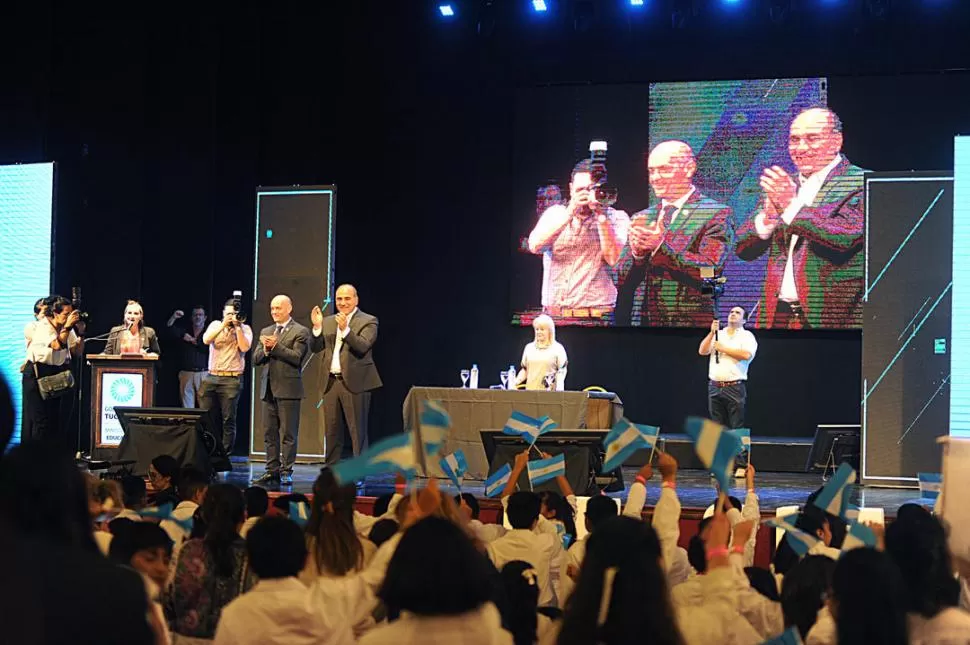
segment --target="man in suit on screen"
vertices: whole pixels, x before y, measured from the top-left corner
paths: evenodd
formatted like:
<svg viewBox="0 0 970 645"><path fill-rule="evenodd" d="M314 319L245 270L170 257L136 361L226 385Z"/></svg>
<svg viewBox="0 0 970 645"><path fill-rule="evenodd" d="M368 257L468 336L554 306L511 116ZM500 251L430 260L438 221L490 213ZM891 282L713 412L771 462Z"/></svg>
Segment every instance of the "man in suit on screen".
<svg viewBox="0 0 970 645"><path fill-rule="evenodd" d="M308 352L309 330L292 319L292 302L287 295L277 295L272 299L270 308L273 324L262 329L253 356L254 365L262 367L260 376L259 395L263 403L262 420L266 458L266 472L253 483L262 484L277 482L286 485L292 484L292 473L298 450L298 438L301 402L304 396L302 369Z"/></svg>
<svg viewBox="0 0 970 645"><path fill-rule="evenodd" d="M617 279L622 288L618 301L618 323L643 326L709 327L713 317L710 299L701 294L701 267L714 267L718 272L722 269L733 237L730 207L702 194L692 182L697 166L693 150L685 142L673 140L660 143L650 153L647 160L649 185L660 202L635 214L632 219L628 239L618 264Z"/></svg>
<svg viewBox="0 0 970 645"><path fill-rule="evenodd" d="M323 360L329 372L324 392L323 402L326 431L326 464L331 465L341 460L345 429L350 435L353 455L357 457L368 444L367 423L372 391L381 387L382 382L373 360L372 350L378 336L378 318L358 309L358 295L354 285L344 284L337 288L335 296L336 314L325 317L319 307L314 307L311 313L313 328L309 346L314 353L323 352Z"/></svg>
<svg viewBox="0 0 970 645"><path fill-rule="evenodd" d="M864 170L851 164L841 153L843 141L841 120L828 108L813 108L801 112L790 125L789 154L798 174L794 177L777 165L766 169L759 180L763 193L758 212L738 230L737 254L744 260L752 260L768 253L767 268L762 296L758 307L757 324L762 328L856 327L860 325L863 282Z"/></svg>

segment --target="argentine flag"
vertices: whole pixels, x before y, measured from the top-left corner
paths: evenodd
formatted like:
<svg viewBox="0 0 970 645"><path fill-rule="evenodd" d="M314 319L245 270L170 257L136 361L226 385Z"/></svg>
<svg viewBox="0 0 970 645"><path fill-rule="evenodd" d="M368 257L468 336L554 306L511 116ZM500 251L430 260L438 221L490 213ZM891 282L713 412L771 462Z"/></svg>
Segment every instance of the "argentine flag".
<svg viewBox="0 0 970 645"><path fill-rule="evenodd" d="M641 448L648 448L652 451L655 446L659 433L659 428L647 425L635 424L622 417L613 427L604 439L605 459L601 470L605 473L613 470L620 466L637 450Z"/></svg>
<svg viewBox="0 0 970 645"><path fill-rule="evenodd" d="M936 501L942 491L943 481L941 473L933 473L919 472L918 477L920 493L922 498L932 503Z"/></svg>
<svg viewBox="0 0 970 645"><path fill-rule="evenodd" d="M565 455L561 453L548 459L536 460L528 462L528 472L529 478L533 486L535 486L560 476L565 476Z"/></svg>
<svg viewBox="0 0 970 645"><path fill-rule="evenodd" d="M838 469L813 502L815 506L832 515L836 515L846 519L849 503L848 486L856 481L856 471L848 464L843 462Z"/></svg>
<svg viewBox="0 0 970 645"><path fill-rule="evenodd" d="M738 428L729 431L738 437L741 443L739 451L746 451L750 452L751 446L751 432L750 428Z"/></svg>
<svg viewBox="0 0 970 645"><path fill-rule="evenodd" d="M552 421L545 417L541 419L536 419L517 411L513 411L510 417L503 428L503 434L521 437L532 445L542 432L543 423ZM552 428L548 426L546 431ZM554 421L551 426L555 426Z"/></svg>
<svg viewBox="0 0 970 645"><path fill-rule="evenodd" d="M426 454L430 457L437 455L445 441L451 426L450 414L445 410L440 401L423 400L420 421L421 440Z"/></svg>
<svg viewBox="0 0 970 645"><path fill-rule="evenodd" d="M159 506L144 508L137 513L144 518L153 518L170 521L177 525L187 532L191 532L194 525L193 518L179 519L172 517L173 506L170 502Z"/></svg>
<svg viewBox="0 0 970 645"><path fill-rule="evenodd" d="M451 480L460 491L462 486L462 479L467 471L467 462L463 451L459 449L441 459L439 463L442 470Z"/></svg>
<svg viewBox="0 0 970 645"><path fill-rule="evenodd" d="M310 516L310 510L306 502L289 502L289 518L299 525L302 528L306 527Z"/></svg>
<svg viewBox="0 0 970 645"><path fill-rule="evenodd" d="M417 467L413 433L402 433L382 440L372 445L355 458L342 461L332 467L333 474L338 483L344 484L361 480L368 476L389 473L401 473L410 479L415 475Z"/></svg>
<svg viewBox="0 0 970 645"><path fill-rule="evenodd" d="M694 441L696 454L705 467L709 469L717 479L722 491L729 491L734 467L734 460L740 449L741 441L736 435L723 426L713 421L698 417L688 417L685 423L685 431Z"/></svg>
<svg viewBox="0 0 970 645"><path fill-rule="evenodd" d="M503 467L499 469L488 478L485 483L485 493L487 497L494 497L501 494L504 490L509 480L511 473L511 467L507 462Z"/></svg>
<svg viewBox="0 0 970 645"><path fill-rule="evenodd" d="M785 531L785 537L790 547L800 556L806 555L811 548L820 542L818 538L796 527L795 524L799 514L795 513L781 518L773 518L765 521L766 524Z"/></svg>
<svg viewBox="0 0 970 645"><path fill-rule="evenodd" d="M762 645L804 645L797 627L792 626L779 635L764 642Z"/></svg>
<svg viewBox="0 0 970 645"><path fill-rule="evenodd" d="M863 547L875 547L877 543L877 539L873 530L864 524L857 522L850 525L846 534L840 551L844 553L850 550Z"/></svg>

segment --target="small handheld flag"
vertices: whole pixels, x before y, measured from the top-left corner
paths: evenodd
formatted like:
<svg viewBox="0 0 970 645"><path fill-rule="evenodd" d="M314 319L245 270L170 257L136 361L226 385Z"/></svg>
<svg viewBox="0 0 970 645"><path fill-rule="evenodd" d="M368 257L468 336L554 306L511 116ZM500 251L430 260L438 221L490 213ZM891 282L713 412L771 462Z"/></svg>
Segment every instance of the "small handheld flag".
<svg viewBox="0 0 970 645"><path fill-rule="evenodd" d="M565 476L565 457L563 453L546 459L532 461L528 462L528 473L530 481L533 486L540 484L560 476Z"/></svg>
<svg viewBox="0 0 970 645"><path fill-rule="evenodd" d="M507 463L485 480L485 493L487 497L494 497L502 493L508 483L511 473L511 466Z"/></svg>
<svg viewBox="0 0 970 645"><path fill-rule="evenodd" d="M439 401L423 400L420 422L421 439L426 456L432 457L438 454L445 441L451 426L450 416Z"/></svg>
<svg viewBox="0 0 970 645"><path fill-rule="evenodd" d="M305 528L308 522L310 514L310 510L306 502L289 502L289 518L299 525L301 528Z"/></svg>
<svg viewBox="0 0 970 645"><path fill-rule="evenodd" d="M941 473L934 473L918 472L918 476L921 498L926 500L931 503L936 501L942 491L943 479Z"/></svg>
<svg viewBox="0 0 970 645"><path fill-rule="evenodd" d="M503 428L503 434L515 436L519 436L530 444L534 443L540 434L540 430L543 424L543 420L533 418L528 415L514 410ZM543 417L543 419L548 419L548 417Z"/></svg>
<svg viewBox="0 0 970 645"><path fill-rule="evenodd" d="M192 517L184 519L179 519L172 517L173 507L172 503L167 503L160 506L144 508L137 513L144 518L154 518L173 522L187 532L191 532L194 525L194 521Z"/></svg>
<svg viewBox="0 0 970 645"><path fill-rule="evenodd" d="M856 471L848 464L843 462L833 476L826 484L815 499L813 505L830 514L839 516L845 519L849 503L848 486L856 481Z"/></svg>
<svg viewBox="0 0 970 645"><path fill-rule="evenodd" d="M342 461L332 467L332 471L337 482L341 484L358 481L368 476L382 474L390 472L401 473L410 479L414 476L417 468L413 434L408 432L386 438L374 444L355 458Z"/></svg>
<svg viewBox="0 0 970 645"><path fill-rule="evenodd" d="M652 426L635 424L622 417L613 427L603 440L603 444L605 451L605 459L601 469L604 473L614 470L621 465L637 450L643 448L654 449L659 433L659 428Z"/></svg>
<svg viewBox="0 0 970 645"><path fill-rule="evenodd" d="M734 460L739 451L740 445L740 439L725 427L713 421L698 417L688 417L685 423L685 431L694 441L696 454L705 467L709 469L717 479L722 491L730 490L731 476L733 472Z"/></svg>
<svg viewBox="0 0 970 645"><path fill-rule="evenodd" d="M785 537L789 545L799 556L803 556L807 554L811 548L820 542L818 538L800 529L795 526L799 513L795 513L781 518L773 518L765 521L765 524L785 531Z"/></svg>
<svg viewBox="0 0 970 645"><path fill-rule="evenodd" d="M459 490L461 490L463 477L467 471L467 462L463 451L459 449L451 454L444 457L439 462L443 472L447 475Z"/></svg>
<svg viewBox="0 0 970 645"><path fill-rule="evenodd" d="M877 539L873 530L864 524L857 522L850 525L846 534L840 551L844 553L850 550L863 547L875 547L877 543Z"/></svg>

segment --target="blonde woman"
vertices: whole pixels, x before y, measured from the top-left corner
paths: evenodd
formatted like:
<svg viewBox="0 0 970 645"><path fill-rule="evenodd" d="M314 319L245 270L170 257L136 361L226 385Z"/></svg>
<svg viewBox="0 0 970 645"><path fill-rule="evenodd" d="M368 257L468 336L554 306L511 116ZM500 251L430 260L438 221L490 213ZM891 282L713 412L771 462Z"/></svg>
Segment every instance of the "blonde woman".
<svg viewBox="0 0 970 645"><path fill-rule="evenodd" d="M555 323L550 316L543 314L536 317L533 323L535 337L534 341L526 345L522 356L521 367L516 379L516 385L524 382L527 390L563 390L567 369L567 356L564 347L555 340Z"/></svg>
<svg viewBox="0 0 970 645"><path fill-rule="evenodd" d="M159 355L160 351L157 335L154 329L144 326L144 315L142 305L136 301L128 300L124 315L124 324L113 327L110 331L108 340L105 347L104 354L130 354Z"/></svg>

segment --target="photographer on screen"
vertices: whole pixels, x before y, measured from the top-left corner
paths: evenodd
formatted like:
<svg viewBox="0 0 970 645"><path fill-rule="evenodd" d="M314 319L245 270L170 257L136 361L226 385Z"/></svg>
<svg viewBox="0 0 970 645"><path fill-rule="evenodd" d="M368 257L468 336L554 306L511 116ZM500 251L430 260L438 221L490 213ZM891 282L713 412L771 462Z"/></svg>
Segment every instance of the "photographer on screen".
<svg viewBox="0 0 970 645"><path fill-rule="evenodd" d="M569 186L570 197L567 205L553 205L544 211L528 239L529 251L535 254L548 253L549 260L545 265L548 303L544 307L544 313L559 318L612 322L617 293L610 271L617 262L626 243L630 220L626 212L614 208L610 205L615 199L615 194L605 195L596 188L605 180L605 142L600 150L592 150L592 158L580 161L573 169ZM602 154L602 162L597 162L597 153Z"/></svg>
<svg viewBox="0 0 970 645"><path fill-rule="evenodd" d="M237 410L245 367L245 353L251 348L253 337L252 329L244 323L241 311L241 299L235 296L225 302L222 320L214 320L208 327L203 335L202 340L209 348L208 374L204 377L199 395L201 409L209 410L216 406L221 411L222 423L222 443L227 455L231 455L235 440Z"/></svg>

